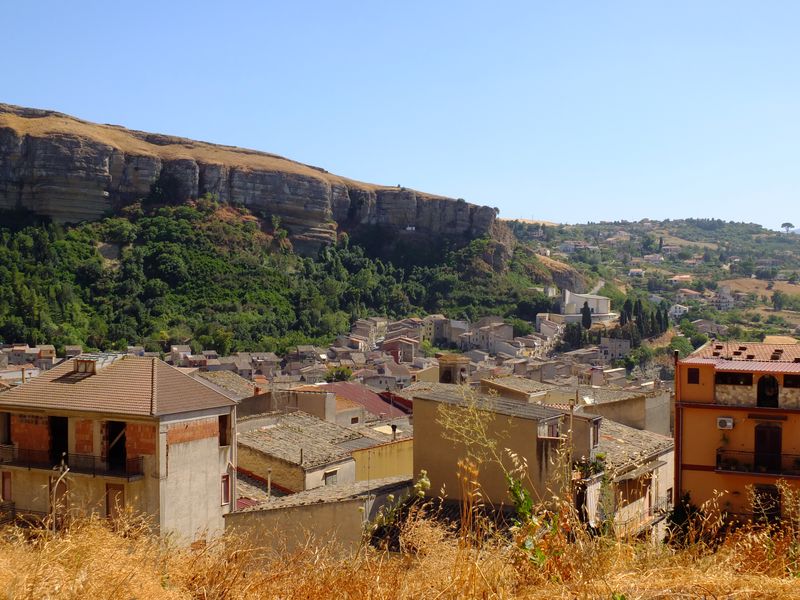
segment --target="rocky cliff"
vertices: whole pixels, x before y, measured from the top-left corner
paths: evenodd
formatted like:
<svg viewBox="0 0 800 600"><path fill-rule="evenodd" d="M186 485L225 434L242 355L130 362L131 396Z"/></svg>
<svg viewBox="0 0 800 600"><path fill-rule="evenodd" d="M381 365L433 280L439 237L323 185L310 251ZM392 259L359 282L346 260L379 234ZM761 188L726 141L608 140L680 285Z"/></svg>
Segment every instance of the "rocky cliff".
<svg viewBox="0 0 800 600"><path fill-rule="evenodd" d="M0 104L0 209L26 208L59 221L70 222L95 219L149 195L156 185L173 201L194 199L210 192L221 200L280 217L297 249L312 249L335 239L337 229L352 230L367 225L379 225L420 235L475 237L491 231L495 226L495 209L406 189L362 183L268 153L125 129L119 126L89 123L60 113Z"/></svg>

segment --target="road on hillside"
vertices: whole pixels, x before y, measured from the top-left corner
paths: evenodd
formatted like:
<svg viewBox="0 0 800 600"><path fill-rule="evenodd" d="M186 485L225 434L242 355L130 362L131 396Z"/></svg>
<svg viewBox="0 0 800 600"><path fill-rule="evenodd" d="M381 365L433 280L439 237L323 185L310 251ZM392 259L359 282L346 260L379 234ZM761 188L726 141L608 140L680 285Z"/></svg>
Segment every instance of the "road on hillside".
<svg viewBox="0 0 800 600"><path fill-rule="evenodd" d="M598 293L601 288L605 285L605 281L601 278L596 285L588 292L588 294L593 295Z"/></svg>

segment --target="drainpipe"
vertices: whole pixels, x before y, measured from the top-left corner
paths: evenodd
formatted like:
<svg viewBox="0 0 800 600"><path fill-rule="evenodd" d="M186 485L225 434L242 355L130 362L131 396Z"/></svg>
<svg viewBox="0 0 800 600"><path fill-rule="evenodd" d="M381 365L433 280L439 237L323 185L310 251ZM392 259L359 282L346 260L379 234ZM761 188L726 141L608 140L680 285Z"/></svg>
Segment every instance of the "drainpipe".
<svg viewBox="0 0 800 600"><path fill-rule="evenodd" d="M682 496L681 483L682 485L682 475L681 471L682 459L682 421L681 390L680 379L678 370L679 366L679 354L677 350L673 354L674 360L674 394L675 398L674 403L675 408L674 425L675 453L675 480L673 494L673 506L677 504L678 499Z"/></svg>
<svg viewBox="0 0 800 600"><path fill-rule="evenodd" d="M267 475L268 473L267 482L267 499L269 500L271 497L271 474L272 470L273 469L269 468L268 469Z"/></svg>

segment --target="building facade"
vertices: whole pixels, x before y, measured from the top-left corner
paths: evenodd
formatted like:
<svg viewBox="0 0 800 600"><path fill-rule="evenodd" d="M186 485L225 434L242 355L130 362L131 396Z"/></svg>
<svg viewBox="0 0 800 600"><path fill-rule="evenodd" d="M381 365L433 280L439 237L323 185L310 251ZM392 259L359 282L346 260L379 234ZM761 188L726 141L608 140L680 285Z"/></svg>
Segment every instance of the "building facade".
<svg viewBox="0 0 800 600"><path fill-rule="evenodd" d="M681 495L689 493L692 503L699 505L719 494L719 509L734 516L778 518L783 512L780 481L794 488L800 487L800 345L712 342L685 359L677 362L676 371L675 435L676 439L676 486Z"/></svg>

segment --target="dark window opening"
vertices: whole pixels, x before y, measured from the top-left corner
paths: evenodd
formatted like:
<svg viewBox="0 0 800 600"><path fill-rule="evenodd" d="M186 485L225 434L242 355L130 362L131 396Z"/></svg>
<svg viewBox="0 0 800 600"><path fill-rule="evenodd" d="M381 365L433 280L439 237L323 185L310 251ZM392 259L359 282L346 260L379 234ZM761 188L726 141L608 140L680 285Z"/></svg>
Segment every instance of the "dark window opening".
<svg viewBox="0 0 800 600"><path fill-rule="evenodd" d="M687 380L689 384L699 384L700 380L699 373L699 368L689 368L687 374Z"/></svg>
<svg viewBox="0 0 800 600"><path fill-rule="evenodd" d="M106 432L108 445L107 454L108 467L110 471L115 471L126 472L127 459L126 440L126 423L117 421L108 421L106 425Z"/></svg>
<svg viewBox="0 0 800 600"><path fill-rule="evenodd" d="M753 382L753 377L752 373L722 372L717 372L715 375L715 384L720 385L729 385L752 386Z"/></svg>
<svg viewBox="0 0 800 600"><path fill-rule="evenodd" d="M11 417L10 413L0 413L0 443L5 444L9 444L12 442L11 431Z"/></svg>
<svg viewBox="0 0 800 600"><path fill-rule="evenodd" d="M66 455L68 452L68 417L49 417L50 447L50 462L54 465L60 464L62 457L66 460Z"/></svg>
<svg viewBox="0 0 800 600"><path fill-rule="evenodd" d="M783 388L800 388L800 375L784 375L783 382Z"/></svg>
<svg viewBox="0 0 800 600"><path fill-rule="evenodd" d="M358 424L359 422L359 417L351 417L351 424Z"/></svg>
<svg viewBox="0 0 800 600"><path fill-rule="evenodd" d="M779 392L778 380L773 376L769 375L765 375L760 378L758 382L757 397L757 407L778 408Z"/></svg>
<svg viewBox="0 0 800 600"><path fill-rule="evenodd" d="M230 414L225 414L223 415L219 415L218 421L219 431L219 446L230 446Z"/></svg>

